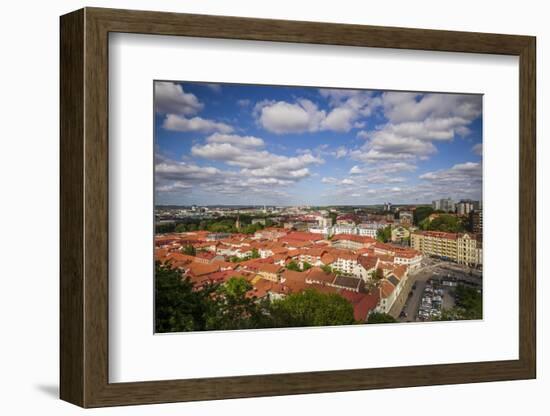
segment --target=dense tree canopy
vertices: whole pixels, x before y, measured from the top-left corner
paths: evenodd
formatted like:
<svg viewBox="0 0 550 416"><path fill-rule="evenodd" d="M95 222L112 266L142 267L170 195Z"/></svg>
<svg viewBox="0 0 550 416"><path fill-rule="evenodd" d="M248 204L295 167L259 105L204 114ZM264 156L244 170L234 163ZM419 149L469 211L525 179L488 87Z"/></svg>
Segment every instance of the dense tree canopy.
<svg viewBox="0 0 550 416"><path fill-rule="evenodd" d="M446 214L441 214L430 221L429 218L424 219L420 224L420 227L425 230L434 231L453 232L453 233L465 231L465 226L462 219L454 215Z"/></svg>
<svg viewBox="0 0 550 416"><path fill-rule="evenodd" d="M482 293L476 289L462 285L458 285L454 294L456 302L455 308L445 309L442 311L441 320L467 320L482 319Z"/></svg>
<svg viewBox="0 0 550 416"><path fill-rule="evenodd" d="M421 222L434 212L433 208L430 206L419 206L414 210L413 215L414 224L419 226Z"/></svg>
<svg viewBox="0 0 550 416"><path fill-rule="evenodd" d="M157 262L155 277L155 323L156 332L178 332L200 330L204 330L206 325L205 318L209 313L208 309L209 305L208 298L215 290L216 286L207 286L199 291L193 291L194 285L187 279L182 279L180 272L169 267L169 265L163 265Z"/></svg>
<svg viewBox="0 0 550 416"><path fill-rule="evenodd" d="M395 323L397 322L395 318L394 319L391 315L384 313L374 312L369 315L367 322L368 324L389 323Z"/></svg>
<svg viewBox="0 0 550 416"><path fill-rule="evenodd" d="M187 278L182 278L179 271L171 269L169 265L157 263L155 282L155 320L156 332L175 332L194 331L306 326L343 325L356 323L354 319L353 306L344 298L337 294L324 294L311 289L271 301L267 298L260 299L250 295L252 286L246 279L237 277L229 279L225 284L208 284L199 289Z"/></svg>
<svg viewBox="0 0 550 416"><path fill-rule="evenodd" d="M206 219L188 218L181 222L176 223L174 222L156 224L156 233L185 232L190 232L199 230L220 233L237 233L252 234L264 228L264 225L260 222L253 224L251 219L258 218L246 215L240 215L239 219L241 226L237 230L235 217L222 217ZM265 226L271 226L275 223L269 218L263 218L265 221Z"/></svg>
<svg viewBox="0 0 550 416"><path fill-rule="evenodd" d="M247 292L252 289L252 285L243 278L230 278L226 284L217 286L213 297L206 301L210 306L205 308L209 314L205 317L206 325L205 330L251 329L263 326L264 317L261 305L256 303L256 297L247 297Z"/></svg>
<svg viewBox="0 0 550 416"><path fill-rule="evenodd" d="M344 298L337 294L323 294L311 289L302 292L291 294L280 300L274 301L270 306L270 314L272 318L272 327L293 327L312 326L343 325L356 323L354 322L353 306Z"/></svg>

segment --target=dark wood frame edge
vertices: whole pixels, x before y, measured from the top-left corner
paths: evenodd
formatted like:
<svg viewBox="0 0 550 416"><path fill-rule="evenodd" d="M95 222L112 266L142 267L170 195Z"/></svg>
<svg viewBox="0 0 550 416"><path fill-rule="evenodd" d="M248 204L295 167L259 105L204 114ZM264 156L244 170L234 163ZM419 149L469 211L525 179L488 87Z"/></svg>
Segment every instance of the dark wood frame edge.
<svg viewBox="0 0 550 416"><path fill-rule="evenodd" d="M62 16L60 20L60 133L60 398L83 407L92 407L328 392L526 379L536 378L536 149L535 145L536 113L536 41L534 37L524 36L289 21L93 8L85 8ZM520 203L519 360L318 372L126 383L108 383L108 36L108 32L117 32L359 46L513 55L518 56L520 64Z"/></svg>

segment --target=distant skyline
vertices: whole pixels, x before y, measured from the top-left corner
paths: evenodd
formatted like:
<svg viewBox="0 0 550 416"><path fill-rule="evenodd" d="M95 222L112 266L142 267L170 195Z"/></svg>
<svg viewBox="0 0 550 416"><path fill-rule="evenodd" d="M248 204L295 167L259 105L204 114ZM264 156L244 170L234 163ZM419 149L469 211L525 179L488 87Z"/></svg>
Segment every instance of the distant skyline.
<svg viewBox="0 0 550 416"><path fill-rule="evenodd" d="M373 205L388 202L396 204L421 204L444 198L481 200L482 184L482 95L477 95L315 88L156 81L155 86L155 205Z"/></svg>

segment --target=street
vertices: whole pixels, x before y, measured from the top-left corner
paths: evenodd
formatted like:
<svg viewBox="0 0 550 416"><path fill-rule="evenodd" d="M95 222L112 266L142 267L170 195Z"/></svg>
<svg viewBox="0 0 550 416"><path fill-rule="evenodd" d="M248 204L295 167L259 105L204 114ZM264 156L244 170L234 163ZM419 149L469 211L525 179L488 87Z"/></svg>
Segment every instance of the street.
<svg viewBox="0 0 550 416"><path fill-rule="evenodd" d="M429 266L410 274L404 288L392 306L389 314L401 322L414 321L416 313L420 304L423 291L427 281L433 276L432 270L433 266ZM405 311L407 317L400 317L401 311ZM409 293L413 293L409 298ZM414 285L416 289L412 289Z"/></svg>
<svg viewBox="0 0 550 416"><path fill-rule="evenodd" d="M427 258L423 262L423 267L409 275L404 287L388 313L400 322L413 322L418 320L417 315L422 299L425 287L430 279L439 278L457 279L473 285L477 285L481 286L482 280L481 272L471 270L467 266L459 265L454 263ZM445 288L443 296L443 308L447 309L454 306L454 299L450 292L449 288ZM405 316L400 316L403 310Z"/></svg>

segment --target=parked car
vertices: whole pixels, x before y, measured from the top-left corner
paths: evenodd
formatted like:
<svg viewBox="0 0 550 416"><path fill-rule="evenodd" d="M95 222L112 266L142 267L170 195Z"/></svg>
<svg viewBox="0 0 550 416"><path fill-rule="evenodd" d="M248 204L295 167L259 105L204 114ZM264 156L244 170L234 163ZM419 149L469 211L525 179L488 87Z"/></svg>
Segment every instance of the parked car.
<svg viewBox="0 0 550 416"><path fill-rule="evenodd" d="M436 309L432 309L430 312L430 316L433 317L440 317L441 315L441 311L440 311Z"/></svg>
<svg viewBox="0 0 550 416"><path fill-rule="evenodd" d="M430 318L430 316L429 312L423 311L419 311L418 316L421 320L425 320Z"/></svg>

